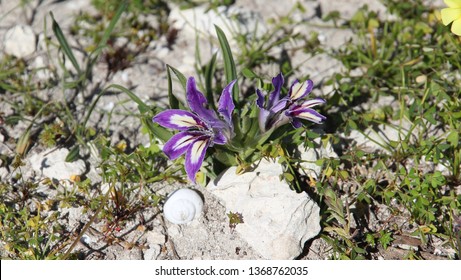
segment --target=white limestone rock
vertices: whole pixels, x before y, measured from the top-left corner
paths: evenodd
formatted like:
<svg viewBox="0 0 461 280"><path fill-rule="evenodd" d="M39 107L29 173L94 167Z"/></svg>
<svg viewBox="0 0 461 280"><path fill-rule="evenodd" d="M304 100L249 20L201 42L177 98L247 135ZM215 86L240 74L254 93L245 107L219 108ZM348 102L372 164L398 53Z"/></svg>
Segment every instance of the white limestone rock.
<svg viewBox="0 0 461 280"><path fill-rule="evenodd" d="M334 150L330 142L328 141L323 141L319 138L312 140L315 144L314 148L309 148L299 147L298 150L299 154L299 158L303 160L300 164L304 172L317 180L321 174L322 169L321 166L316 163L317 160L322 159L334 158L338 158L338 156Z"/></svg>
<svg viewBox="0 0 461 280"><path fill-rule="evenodd" d="M283 172L281 164L263 159L254 170L240 175L236 175L236 167L231 167L218 178L207 186L208 190L222 201L226 208L226 212L241 213L244 222L236 225L235 230L253 249L266 259L293 259L300 255L303 249L305 242L314 237L320 232L320 225L319 206L305 193L295 193L285 181L279 178Z"/></svg>
<svg viewBox="0 0 461 280"><path fill-rule="evenodd" d="M143 255L145 260L153 260L157 259L161 252L161 247L166 241L166 236L161 232L157 231L153 230L155 231L148 231L146 234L146 242L149 247L149 248L143 251Z"/></svg>
<svg viewBox="0 0 461 280"><path fill-rule="evenodd" d="M143 252L143 259L146 260L156 260L160 254L161 252L161 246L157 244L156 244L148 246L150 248L144 251Z"/></svg>
<svg viewBox="0 0 461 280"><path fill-rule="evenodd" d="M78 160L71 162L66 162L65 159L70 151L66 148L62 148L53 151L47 150L39 154L31 155L30 162L33 170L42 176L58 180L70 180L72 175L83 175L86 171L86 166L84 160Z"/></svg>
<svg viewBox="0 0 461 280"><path fill-rule="evenodd" d="M11 28L5 33L3 42L4 46L4 52L7 54L12 55L18 58L24 58L34 53L36 49L36 36L33 30L30 26L24 25L16 25Z"/></svg>
<svg viewBox="0 0 461 280"><path fill-rule="evenodd" d="M230 43L230 44L234 43L231 35L239 32L242 34L254 34L255 32L259 35L266 33L266 27L261 15L257 12L250 11L242 7L234 6L228 8L224 7L218 7L216 11L207 9L207 7L203 5L189 9L183 10L179 7L173 6L169 16L174 27L184 32L184 35L194 40L196 35L216 37L215 25L222 29Z"/></svg>
<svg viewBox="0 0 461 280"><path fill-rule="evenodd" d="M174 46L174 51L168 51L159 49L161 59L174 66L186 76L194 75L196 68L196 61L193 54L199 53L202 62L210 60L213 54L217 52L221 57L221 52L216 49L218 45L216 30L215 25L221 28L224 32L235 57L240 49L236 38L236 34L246 34L248 41L257 40L268 31L264 21L259 13L251 11L242 7L233 6L229 7L218 7L215 11L214 9L208 10L206 5L200 5L190 9L181 9L180 6L172 4L169 19L172 28L179 30L178 38ZM218 60L223 59L218 56ZM173 62L178 60L178 64ZM209 42L217 42L212 44Z"/></svg>

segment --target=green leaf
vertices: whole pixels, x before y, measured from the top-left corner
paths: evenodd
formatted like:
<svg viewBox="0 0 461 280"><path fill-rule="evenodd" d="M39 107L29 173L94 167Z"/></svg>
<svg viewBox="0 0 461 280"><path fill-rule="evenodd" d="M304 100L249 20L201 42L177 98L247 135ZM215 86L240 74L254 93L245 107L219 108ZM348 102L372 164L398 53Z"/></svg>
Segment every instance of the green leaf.
<svg viewBox="0 0 461 280"><path fill-rule="evenodd" d="M131 91L124 87L116 84L111 84L105 89L107 90L110 88L114 88L119 90L127 94L132 100L133 101L138 104L138 108L141 113L145 113L150 111L150 108L140 99Z"/></svg>
<svg viewBox="0 0 461 280"><path fill-rule="evenodd" d="M208 101L208 104L210 104L212 108L216 110L216 106L214 101L212 85L213 73L214 75L216 63L217 53L215 53L212 57L210 63L206 66L205 73L205 85L206 97Z"/></svg>
<svg viewBox="0 0 461 280"><path fill-rule="evenodd" d="M215 25L215 27L218 38L221 48L223 54L224 64L224 69L227 83L237 79L237 75L236 66L232 54L228 41L223 31L219 27ZM239 103L239 92L238 87L233 87L233 95L234 103L237 104Z"/></svg>
<svg viewBox="0 0 461 280"><path fill-rule="evenodd" d="M80 150L80 148L78 144L71 149L65 159L65 162L72 162L78 159Z"/></svg>
<svg viewBox="0 0 461 280"><path fill-rule="evenodd" d="M52 19L52 29L64 53L69 59L77 72L80 74L81 73L81 69L74 55L72 50L69 45L59 25L55 20L52 12L50 12L50 15Z"/></svg>
<svg viewBox="0 0 461 280"><path fill-rule="evenodd" d="M257 144L259 145L263 145L271 135L274 130L274 128L271 128L271 129L267 131L262 135L255 140L257 140Z"/></svg>
<svg viewBox="0 0 461 280"><path fill-rule="evenodd" d="M222 150L217 150L213 153L213 157L228 167L237 165L238 163L234 155L234 153L230 153Z"/></svg>
<svg viewBox="0 0 461 280"><path fill-rule="evenodd" d="M16 147L16 152L22 156L24 156L31 142L30 140L31 132L30 128L28 128L22 136L18 139Z"/></svg>
<svg viewBox="0 0 461 280"><path fill-rule="evenodd" d="M290 182L293 182L295 178L294 178L293 174L289 173L290 172L286 172L284 173L283 174L283 175L286 180Z"/></svg>
<svg viewBox="0 0 461 280"><path fill-rule="evenodd" d="M157 124L153 123L151 119L147 117L145 117L141 119L141 121L144 127L147 128L151 135L153 135L159 139L164 143L168 141L172 136L172 133L168 130L162 127Z"/></svg>
<svg viewBox="0 0 461 280"><path fill-rule="evenodd" d="M173 93L173 89L171 76L169 67L167 64L167 76L168 90L168 94L169 104L171 109L179 109L179 105L180 103L179 101Z"/></svg>
<svg viewBox="0 0 461 280"><path fill-rule="evenodd" d="M105 30L101 39L93 54L92 53L92 58L90 62L89 61L90 65L93 65L96 61L102 50L106 45L108 40L109 40L110 36L114 29L116 24L120 18L122 14L127 7L127 1L121 1L121 3L118 7L108 26Z"/></svg>
<svg viewBox="0 0 461 280"><path fill-rule="evenodd" d="M385 250L391 244L394 239L392 237L392 233L390 232L386 232L383 230L382 230L378 233L380 234L379 241Z"/></svg>
<svg viewBox="0 0 461 280"><path fill-rule="evenodd" d="M241 72L244 77L251 79L258 77L257 74L256 74L251 70L247 68L243 68Z"/></svg>
<svg viewBox="0 0 461 280"><path fill-rule="evenodd" d="M458 132L454 130L452 131L451 131L447 137L447 141L456 149L459 143L459 132Z"/></svg>
<svg viewBox="0 0 461 280"><path fill-rule="evenodd" d="M167 69L170 70L172 70L174 74L175 74L184 90L185 91L186 91L186 87L187 79L180 71L170 65L167 65Z"/></svg>

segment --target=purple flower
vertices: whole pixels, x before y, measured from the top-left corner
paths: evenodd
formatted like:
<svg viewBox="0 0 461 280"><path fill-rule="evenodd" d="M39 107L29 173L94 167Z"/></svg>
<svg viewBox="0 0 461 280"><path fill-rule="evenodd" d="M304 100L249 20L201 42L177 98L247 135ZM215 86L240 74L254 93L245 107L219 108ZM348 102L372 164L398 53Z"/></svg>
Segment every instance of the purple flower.
<svg viewBox="0 0 461 280"><path fill-rule="evenodd" d="M182 131L169 139L165 144L162 151L172 160L177 158L185 153L185 169L188 176L191 181L195 182L195 176L202 164L206 153L207 148L215 144L224 145L234 136L232 120L232 113L235 107L231 96L232 88L236 82L235 80L225 87L218 102L218 112L220 116L219 118L215 111L207 108L208 103L205 97L197 88L194 78L190 77L187 82L186 89L186 97L189 107L192 112L178 109L171 109L160 113L153 117L153 121L167 128L176 129Z"/></svg>
<svg viewBox="0 0 461 280"><path fill-rule="evenodd" d="M256 103L260 109L259 116L259 125L262 132L265 132L272 128L276 128L290 122L296 129L303 125L300 119L308 120L316 123L321 123L327 118L314 110L313 111L312 107L325 103L325 100L318 98L307 100L302 100L313 90L313 83L310 79L300 84L298 80L294 81L289 90L287 96L280 98L281 91L284 81L283 75L281 73L272 79L272 83L274 87L274 91L270 93L266 105L265 102L265 96L259 89L255 90L258 96Z"/></svg>

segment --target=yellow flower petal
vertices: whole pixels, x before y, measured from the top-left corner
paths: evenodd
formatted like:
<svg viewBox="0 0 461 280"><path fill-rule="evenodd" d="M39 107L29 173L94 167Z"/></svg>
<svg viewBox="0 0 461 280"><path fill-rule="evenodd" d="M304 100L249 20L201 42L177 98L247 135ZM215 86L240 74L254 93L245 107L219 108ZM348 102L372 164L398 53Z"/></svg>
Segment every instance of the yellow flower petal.
<svg viewBox="0 0 461 280"><path fill-rule="evenodd" d="M444 0L444 1L448 7L453 8L461 8L461 0Z"/></svg>
<svg viewBox="0 0 461 280"><path fill-rule="evenodd" d="M461 19L457 19L459 20L455 20L452 25L451 30L453 33L459 36L461 36Z"/></svg>
<svg viewBox="0 0 461 280"><path fill-rule="evenodd" d="M446 9L442 9L441 12L442 21L444 25L447 25L456 20L461 18L461 8L444 8Z"/></svg>

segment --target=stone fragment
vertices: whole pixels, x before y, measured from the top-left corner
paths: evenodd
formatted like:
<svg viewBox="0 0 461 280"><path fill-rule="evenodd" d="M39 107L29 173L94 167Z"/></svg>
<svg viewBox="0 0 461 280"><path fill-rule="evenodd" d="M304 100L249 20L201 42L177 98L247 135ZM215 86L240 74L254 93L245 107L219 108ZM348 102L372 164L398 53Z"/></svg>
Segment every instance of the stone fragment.
<svg viewBox="0 0 461 280"><path fill-rule="evenodd" d="M166 240L166 236L163 233L155 231L150 231L146 233L146 242L150 245L156 244L160 245L164 244Z"/></svg>
<svg viewBox="0 0 461 280"><path fill-rule="evenodd" d="M338 158L338 156L334 150L330 142L328 141L322 141L319 137L313 141L315 145L314 148L310 148L298 147L299 156L303 161L300 165L305 173L311 176L316 179L320 176L322 171L321 166L315 162L320 159L331 158Z"/></svg>
<svg viewBox="0 0 461 280"><path fill-rule="evenodd" d="M58 180L70 180L72 175L83 175L86 171L86 166L84 160L78 160L71 162L66 162L65 160L69 152L69 150L65 148L61 148L53 151L47 150L39 154L31 155L30 162L33 170L38 173L46 177Z"/></svg>
<svg viewBox="0 0 461 280"><path fill-rule="evenodd" d="M275 162L262 159L254 170L240 175L236 175L236 167L231 167L218 178L207 186L208 190L222 201L226 208L226 212L241 213L244 222L236 225L235 230L254 249L266 259L293 259L300 255L303 249L305 242L314 237L320 232L320 225L319 206L305 193L297 193L291 189L285 180L281 180L282 166Z"/></svg>
<svg viewBox="0 0 461 280"><path fill-rule="evenodd" d="M7 54L12 55L18 58L23 58L28 56L34 53L36 49L36 36L34 32L30 26L24 25L16 25L6 31L3 42L4 46L4 52Z"/></svg>
<svg viewBox="0 0 461 280"><path fill-rule="evenodd" d="M161 252L161 246L156 244L152 245L150 245L149 249L148 249L143 252L144 260L156 260L160 254Z"/></svg>

